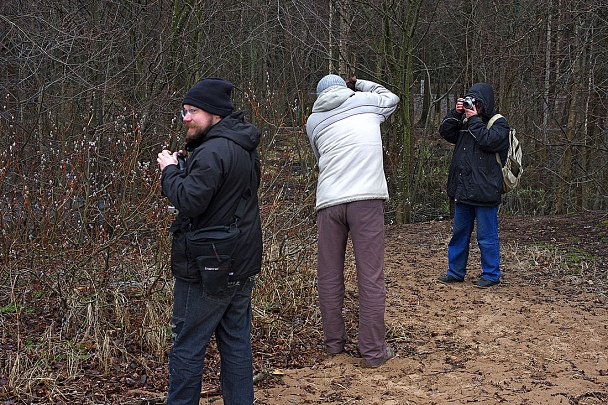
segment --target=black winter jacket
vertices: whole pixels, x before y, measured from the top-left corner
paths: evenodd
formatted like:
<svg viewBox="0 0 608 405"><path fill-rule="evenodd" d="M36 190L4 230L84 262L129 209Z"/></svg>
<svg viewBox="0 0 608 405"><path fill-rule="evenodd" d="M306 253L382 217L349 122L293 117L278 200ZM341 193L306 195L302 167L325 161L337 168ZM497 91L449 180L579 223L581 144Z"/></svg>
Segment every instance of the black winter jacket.
<svg viewBox="0 0 608 405"><path fill-rule="evenodd" d="M260 167L256 149L260 139L260 133L256 127L244 121L244 112L236 112L224 118L210 129L202 139L186 147L189 152L184 172L175 165L169 165L163 170L161 180L162 192L179 212L170 229L173 234L171 261L172 272L175 277L190 282L201 282L195 258L188 254L185 244L185 232L210 226L229 225L234 222L234 213L245 190L250 189L250 196L247 200L244 213L238 225L241 231L233 257L233 279L243 279L260 272L262 252L262 237L257 193L260 176Z"/></svg>
<svg viewBox="0 0 608 405"><path fill-rule="evenodd" d="M442 137L449 142L455 144L448 177L447 194L457 202L480 206L495 206L501 204L502 176L502 170L496 159L495 153L499 152L503 165L506 159L509 142L509 126L505 118L500 118L494 122L490 130L486 129L490 119L494 114L494 94L491 86L484 83L475 83L466 95L481 101L484 107L482 115L473 116L467 120L464 113L460 113L453 109L448 113L442 122L439 130Z"/></svg>

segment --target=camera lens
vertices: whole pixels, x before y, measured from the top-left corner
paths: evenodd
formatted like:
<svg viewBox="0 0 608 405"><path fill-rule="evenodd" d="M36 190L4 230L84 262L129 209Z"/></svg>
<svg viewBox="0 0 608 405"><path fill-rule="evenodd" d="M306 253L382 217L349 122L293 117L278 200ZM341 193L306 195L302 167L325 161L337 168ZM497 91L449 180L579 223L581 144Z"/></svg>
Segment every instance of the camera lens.
<svg viewBox="0 0 608 405"><path fill-rule="evenodd" d="M463 104L464 108L468 109L472 109L475 101L476 100L470 97L465 97L463 100Z"/></svg>

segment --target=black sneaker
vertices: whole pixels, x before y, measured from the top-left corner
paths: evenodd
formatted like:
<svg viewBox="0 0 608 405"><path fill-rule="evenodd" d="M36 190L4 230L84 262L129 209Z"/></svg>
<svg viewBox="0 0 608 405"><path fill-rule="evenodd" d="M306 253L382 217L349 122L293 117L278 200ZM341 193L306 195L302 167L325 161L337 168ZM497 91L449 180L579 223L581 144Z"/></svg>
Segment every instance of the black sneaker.
<svg viewBox="0 0 608 405"><path fill-rule="evenodd" d="M458 279L450 275L444 275L446 276L439 277L438 280L439 281L446 284L459 283L464 281L462 279Z"/></svg>
<svg viewBox="0 0 608 405"><path fill-rule="evenodd" d="M487 279L481 278L479 280L473 283L475 287L482 288L488 288L492 286L496 285L500 283L500 281L491 281Z"/></svg>

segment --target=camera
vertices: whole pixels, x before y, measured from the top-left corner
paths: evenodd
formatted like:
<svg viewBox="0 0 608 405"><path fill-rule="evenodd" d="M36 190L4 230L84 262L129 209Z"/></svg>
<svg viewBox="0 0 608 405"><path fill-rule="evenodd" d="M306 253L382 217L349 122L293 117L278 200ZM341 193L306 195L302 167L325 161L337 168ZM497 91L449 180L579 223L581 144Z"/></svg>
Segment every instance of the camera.
<svg viewBox="0 0 608 405"><path fill-rule="evenodd" d="M472 97L468 96L462 100L462 101L464 108L467 109L472 110L474 105L476 101L476 99Z"/></svg>
<svg viewBox="0 0 608 405"><path fill-rule="evenodd" d="M178 167L181 171L185 170L185 168L186 160L185 162L186 157L181 151L177 153Z"/></svg>
<svg viewBox="0 0 608 405"><path fill-rule="evenodd" d="M185 170L185 163L186 156L180 152L178 152L177 155L178 164L178 168L182 171ZM174 214L172 215L177 215L179 214L179 210L173 205L168 205L167 209L169 213Z"/></svg>

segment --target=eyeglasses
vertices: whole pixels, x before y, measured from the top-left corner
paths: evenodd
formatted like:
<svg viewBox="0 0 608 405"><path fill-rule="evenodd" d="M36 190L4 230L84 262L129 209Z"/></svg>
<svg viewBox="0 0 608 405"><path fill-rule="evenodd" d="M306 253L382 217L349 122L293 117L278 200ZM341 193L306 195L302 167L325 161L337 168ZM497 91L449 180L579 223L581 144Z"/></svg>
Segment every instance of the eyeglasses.
<svg viewBox="0 0 608 405"><path fill-rule="evenodd" d="M194 108L190 108L188 109L183 109L181 110L181 114L182 118L184 118L189 114L192 118L199 110Z"/></svg>

